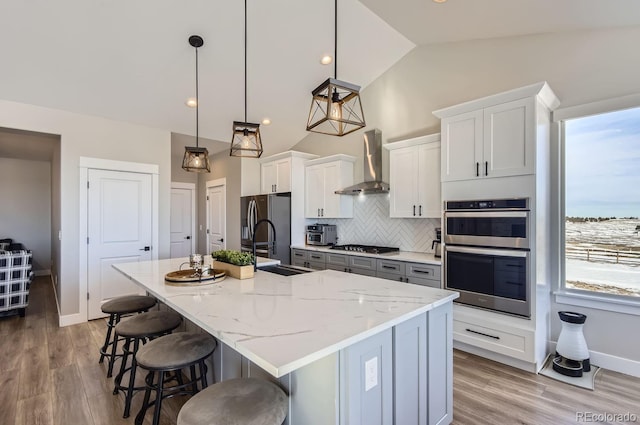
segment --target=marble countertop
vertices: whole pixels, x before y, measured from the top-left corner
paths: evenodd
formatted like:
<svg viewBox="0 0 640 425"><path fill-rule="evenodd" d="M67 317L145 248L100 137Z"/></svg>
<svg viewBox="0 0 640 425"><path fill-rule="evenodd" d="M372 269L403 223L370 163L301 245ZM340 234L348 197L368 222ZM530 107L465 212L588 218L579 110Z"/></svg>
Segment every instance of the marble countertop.
<svg viewBox="0 0 640 425"><path fill-rule="evenodd" d="M298 249L302 249L314 251L325 252L336 254L352 255L392 260L420 263L435 265L441 265L441 258L437 258L432 253L401 251L394 253L380 254L362 253L350 251L335 250L325 246L301 245L294 245L290 248Z"/></svg>
<svg viewBox="0 0 640 425"><path fill-rule="evenodd" d="M177 270L186 259L169 259L152 261L114 264L113 267L187 318L274 376L280 377L346 347L436 307L458 298L458 293L450 291L330 270L319 271L292 276L282 276L258 270L252 279L237 280L228 276L221 282L195 287L181 287L166 285L164 279L166 273Z"/></svg>

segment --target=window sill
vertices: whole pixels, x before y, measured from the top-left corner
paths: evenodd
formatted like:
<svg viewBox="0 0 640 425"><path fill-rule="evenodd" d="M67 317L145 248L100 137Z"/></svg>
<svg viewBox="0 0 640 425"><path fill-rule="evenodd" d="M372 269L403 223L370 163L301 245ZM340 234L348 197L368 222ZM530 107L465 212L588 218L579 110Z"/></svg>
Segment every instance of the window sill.
<svg viewBox="0 0 640 425"><path fill-rule="evenodd" d="M562 290L553 292L555 298L555 302L559 304L565 304L614 312L640 316L640 302L635 301L581 293Z"/></svg>

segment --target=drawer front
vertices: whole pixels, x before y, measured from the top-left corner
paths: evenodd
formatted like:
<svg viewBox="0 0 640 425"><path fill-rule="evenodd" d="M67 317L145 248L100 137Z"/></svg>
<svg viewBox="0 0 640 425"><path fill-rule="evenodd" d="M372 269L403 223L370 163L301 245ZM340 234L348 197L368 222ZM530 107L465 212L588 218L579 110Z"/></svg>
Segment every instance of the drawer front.
<svg viewBox="0 0 640 425"><path fill-rule="evenodd" d="M440 289L441 288L441 284L440 280L426 279L413 277L410 277L406 278L405 282L409 283L414 284L431 287Z"/></svg>
<svg viewBox="0 0 640 425"><path fill-rule="evenodd" d="M328 253L325 255L326 259L326 263L327 265L331 264L332 265L343 266L343 268L348 267L348 257L347 255L337 254Z"/></svg>
<svg viewBox="0 0 640 425"><path fill-rule="evenodd" d="M349 268L355 268L376 271L377 260L374 258L355 256L348 257L349 261Z"/></svg>
<svg viewBox="0 0 640 425"><path fill-rule="evenodd" d="M534 361L533 339L533 335L528 335L526 331L519 332L515 329L511 331L507 330L499 330L463 321L453 319L453 328L454 340L526 361Z"/></svg>
<svg viewBox="0 0 640 425"><path fill-rule="evenodd" d="M292 249L292 261L297 261L301 260L306 261L308 258L309 251L298 249Z"/></svg>
<svg viewBox="0 0 640 425"><path fill-rule="evenodd" d="M355 274L363 275L367 276L376 277L376 273L377 273L375 269L374 270L358 268L349 268L349 272Z"/></svg>
<svg viewBox="0 0 640 425"><path fill-rule="evenodd" d="M384 279L402 282L404 282L404 275L401 275L397 274L378 271L376 274L376 277Z"/></svg>
<svg viewBox="0 0 640 425"><path fill-rule="evenodd" d="M406 276L410 278L412 277L416 278L425 279L440 280L440 267L438 266L428 265L416 263L406 263Z"/></svg>
<svg viewBox="0 0 640 425"><path fill-rule="evenodd" d="M293 259L292 257L292 265L302 267L306 267L307 263L306 260L302 259L299 259L294 257Z"/></svg>
<svg viewBox="0 0 640 425"><path fill-rule="evenodd" d="M342 272L348 272L348 267L344 265L334 264L328 263L327 261L326 265L326 269L329 270L334 270Z"/></svg>
<svg viewBox="0 0 640 425"><path fill-rule="evenodd" d="M307 263L307 267L316 270L325 270L326 268L325 262L308 261Z"/></svg>
<svg viewBox="0 0 640 425"><path fill-rule="evenodd" d="M306 254L308 254L308 258L309 262L320 262L324 263L326 260L326 254L324 253L310 251Z"/></svg>
<svg viewBox="0 0 640 425"><path fill-rule="evenodd" d="M405 262L385 260L377 259L377 271L381 273L390 274L400 275L404 276L405 272Z"/></svg>

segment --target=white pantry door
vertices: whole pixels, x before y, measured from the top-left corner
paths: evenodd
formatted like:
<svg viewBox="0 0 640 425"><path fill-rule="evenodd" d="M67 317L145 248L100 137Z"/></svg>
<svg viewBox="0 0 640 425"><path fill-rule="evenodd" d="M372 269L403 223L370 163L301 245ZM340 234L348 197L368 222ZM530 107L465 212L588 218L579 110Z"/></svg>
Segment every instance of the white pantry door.
<svg viewBox="0 0 640 425"><path fill-rule="evenodd" d="M193 253L192 250L193 233L192 235L193 215L193 189L172 187L171 191L170 212L170 258L175 258L186 257Z"/></svg>
<svg viewBox="0 0 640 425"><path fill-rule="evenodd" d="M111 266L115 263L151 260L152 222L152 178L150 174L88 169L88 176L88 263L88 294L87 315L89 320L105 316L100 308L103 303L115 297L140 293L140 289Z"/></svg>
<svg viewBox="0 0 640 425"><path fill-rule="evenodd" d="M225 190L226 185L207 187L207 251L203 254L210 254L217 250L226 249L225 234L226 223Z"/></svg>

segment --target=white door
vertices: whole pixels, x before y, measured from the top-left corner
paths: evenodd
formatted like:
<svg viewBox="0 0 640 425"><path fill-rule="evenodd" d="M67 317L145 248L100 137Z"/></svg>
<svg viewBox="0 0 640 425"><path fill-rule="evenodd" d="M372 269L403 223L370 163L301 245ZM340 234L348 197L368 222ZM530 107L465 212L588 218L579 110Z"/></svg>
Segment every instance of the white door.
<svg viewBox="0 0 640 425"><path fill-rule="evenodd" d="M225 185L207 187L207 252L203 254L210 254L216 250L226 249L226 240L225 227L226 229Z"/></svg>
<svg viewBox="0 0 640 425"><path fill-rule="evenodd" d="M324 205L324 170L322 164L305 167L305 218L315 218L320 217L320 210Z"/></svg>
<svg viewBox="0 0 640 425"><path fill-rule="evenodd" d="M390 159L390 217L410 217L412 218L417 216L419 207L417 198L418 194L418 174L417 163L418 165L417 150L415 147L406 147L392 150L389 155Z"/></svg>
<svg viewBox="0 0 640 425"><path fill-rule="evenodd" d="M178 188L174 187L171 189L170 218L170 258L177 258L189 256L192 252L193 234L193 190L186 188Z"/></svg>
<svg viewBox="0 0 640 425"><path fill-rule="evenodd" d="M89 320L104 316L100 308L103 303L115 297L140 293L140 289L112 267L113 263L151 260L152 225L152 178L150 174L88 169L88 176L88 255L88 309L87 314Z"/></svg>
<svg viewBox="0 0 640 425"><path fill-rule="evenodd" d="M287 158L276 162L276 187L275 185L276 192L291 192L291 158Z"/></svg>
<svg viewBox="0 0 640 425"><path fill-rule="evenodd" d="M277 179L275 162L271 162L267 163L261 164L261 194L267 194L275 192L276 190Z"/></svg>

